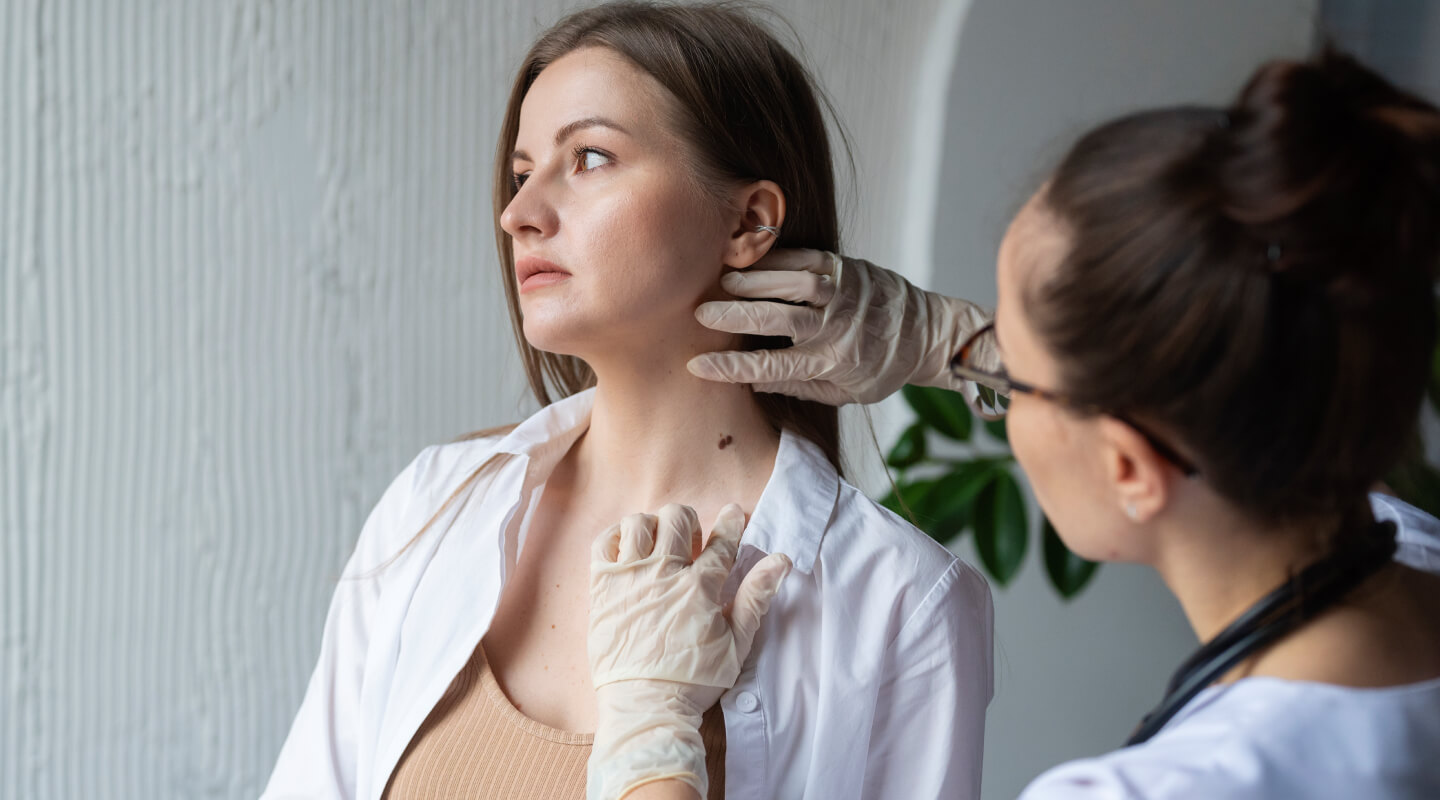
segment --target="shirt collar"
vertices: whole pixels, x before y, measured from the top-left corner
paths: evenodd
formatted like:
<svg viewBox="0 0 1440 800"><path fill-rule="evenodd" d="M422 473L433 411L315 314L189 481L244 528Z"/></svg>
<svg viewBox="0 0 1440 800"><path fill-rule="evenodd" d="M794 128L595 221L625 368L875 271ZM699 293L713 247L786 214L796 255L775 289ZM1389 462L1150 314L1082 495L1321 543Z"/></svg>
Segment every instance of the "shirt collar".
<svg viewBox="0 0 1440 800"><path fill-rule="evenodd" d="M810 574L837 500L840 478L820 447L787 427L782 432L773 471L750 518L742 542L766 553L785 552L797 570ZM591 388L555 402L525 420L497 443L493 453L507 453L529 459L527 474L543 481L589 425L595 390Z"/></svg>
<svg viewBox="0 0 1440 800"><path fill-rule="evenodd" d="M742 542L767 553L783 552L790 558L795 569L807 574L811 572L821 543L832 516L838 495L839 477L834 467L817 445L787 427L782 433L773 472L749 521Z"/></svg>
<svg viewBox="0 0 1440 800"><path fill-rule="evenodd" d="M491 453L503 453L523 457L528 460L527 474L545 479L549 476L558 462L588 428L594 400L593 387L547 405L518 425L497 443Z"/></svg>

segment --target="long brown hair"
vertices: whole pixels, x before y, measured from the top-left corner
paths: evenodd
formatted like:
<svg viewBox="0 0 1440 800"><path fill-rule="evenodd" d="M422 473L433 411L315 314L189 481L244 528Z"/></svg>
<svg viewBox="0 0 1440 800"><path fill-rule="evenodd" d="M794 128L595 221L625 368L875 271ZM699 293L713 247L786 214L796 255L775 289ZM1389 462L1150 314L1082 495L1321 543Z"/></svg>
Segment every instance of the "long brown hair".
<svg viewBox="0 0 1440 800"><path fill-rule="evenodd" d="M521 107L529 89L543 69L562 56L585 47L604 47L620 55L657 80L674 99L671 126L691 148L693 176L715 196L735 184L767 178L780 186L786 198L786 217L775 248L811 248L839 252L840 238L832 157L821 103L824 99L805 67L753 18L735 4L672 5L629 1L610 3L572 13L541 35L527 54L514 81L497 144L493 184L494 226L502 280L513 329L533 395L543 405L593 386L596 376L580 358L540 351L526 342L514 273L513 243L499 221L515 193L511 157L517 141ZM756 394L758 405L774 428L790 427L821 448L837 471L841 469L838 412L833 406L771 394ZM746 337L746 349L785 347L791 342L785 338Z"/></svg>
<svg viewBox="0 0 1440 800"><path fill-rule="evenodd" d="M1072 247L1053 278L1030 289L1037 329L1063 366L1062 382L1076 400L1146 420L1175 438L1214 490L1254 516L1271 522L1331 517L1369 519L1365 493L1401 456L1414 431L1436 339L1434 278L1440 263L1440 115L1433 106L1396 88L1349 57L1328 51L1312 62L1278 61L1260 68L1229 108L1175 108L1141 113L1106 124L1081 139L1064 159L1045 192L1042 204L1068 228Z"/></svg>

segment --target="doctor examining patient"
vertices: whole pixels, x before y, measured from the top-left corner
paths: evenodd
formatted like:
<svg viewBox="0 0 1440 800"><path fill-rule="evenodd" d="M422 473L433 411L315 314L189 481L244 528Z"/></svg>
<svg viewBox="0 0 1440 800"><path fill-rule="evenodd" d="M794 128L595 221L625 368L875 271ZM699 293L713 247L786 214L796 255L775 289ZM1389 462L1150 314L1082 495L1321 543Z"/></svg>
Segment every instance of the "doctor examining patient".
<svg viewBox="0 0 1440 800"><path fill-rule="evenodd" d="M1013 221L998 258L999 305L993 318L971 303L926 292L867 262L843 257L824 97L803 65L750 13L731 6L619 2L575 11L544 32L519 65L496 145L493 219L506 302L538 413L521 422L425 449L391 482L363 527L328 610L314 671L263 798L387 798L979 798L985 711L993 693L991 592L976 570L845 481L836 405L879 400L908 382L959 391L981 415L1009 418L1013 449L1062 539L1083 556L1153 565L1184 607L1202 647L1125 749L1044 775L1025 798L1439 797L1440 661L1440 522L1404 503L1369 492L1410 440L1436 339L1433 282L1440 263L1440 113L1340 54L1262 66L1227 108L1161 108L1105 124L1080 139Z"/></svg>

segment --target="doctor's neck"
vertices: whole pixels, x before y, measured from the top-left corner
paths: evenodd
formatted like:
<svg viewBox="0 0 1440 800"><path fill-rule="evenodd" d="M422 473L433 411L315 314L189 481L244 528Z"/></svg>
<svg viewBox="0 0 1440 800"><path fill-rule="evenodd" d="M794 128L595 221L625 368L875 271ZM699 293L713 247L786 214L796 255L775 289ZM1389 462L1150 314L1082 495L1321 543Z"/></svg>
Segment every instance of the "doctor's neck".
<svg viewBox="0 0 1440 800"><path fill-rule="evenodd" d="M1202 489L1193 492L1210 496L1177 498L1177 507L1155 522L1156 559L1153 565L1180 602L1198 639L1206 642L1259 599L1323 554L1319 547L1320 536L1311 526L1273 527L1256 522Z"/></svg>
<svg viewBox="0 0 1440 800"><path fill-rule="evenodd" d="M1238 511L1235 507L1198 487L1177 500L1177 507L1155 523L1156 556L1153 565L1180 603L1200 643L1208 641L1273 590L1328 553L1326 542L1334 541L1340 526L1339 516L1284 524L1263 524ZM1338 676L1345 668L1336 657L1332 637L1353 633L1353 620L1343 619L1376 598L1363 588L1367 585L1383 585L1394 576L1382 570L1340 606L1323 613L1274 646L1239 664L1224 680L1263 675L1292 679L1347 683L1352 681Z"/></svg>

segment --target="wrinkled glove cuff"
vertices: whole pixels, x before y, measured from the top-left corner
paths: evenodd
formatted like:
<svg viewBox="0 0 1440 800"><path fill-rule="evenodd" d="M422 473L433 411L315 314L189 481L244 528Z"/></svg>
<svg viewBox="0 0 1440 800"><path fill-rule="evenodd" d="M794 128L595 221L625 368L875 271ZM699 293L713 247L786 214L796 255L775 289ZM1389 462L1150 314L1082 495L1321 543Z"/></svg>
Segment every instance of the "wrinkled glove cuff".
<svg viewBox="0 0 1440 800"><path fill-rule="evenodd" d="M955 377L950 370L950 360L973 334L993 319L993 314L971 302L930 292L924 292L925 323L928 335L921 362L909 382L916 385L940 388L958 392L974 392L974 387L969 382Z"/></svg>
<svg viewBox="0 0 1440 800"><path fill-rule="evenodd" d="M699 732L703 711L694 707L674 685L659 681L633 680L608 684L597 689L598 714L597 728L587 769L587 800L618 800L628 792L647 783L668 779L678 780L694 788L702 799L708 796L708 778L704 745Z"/></svg>

